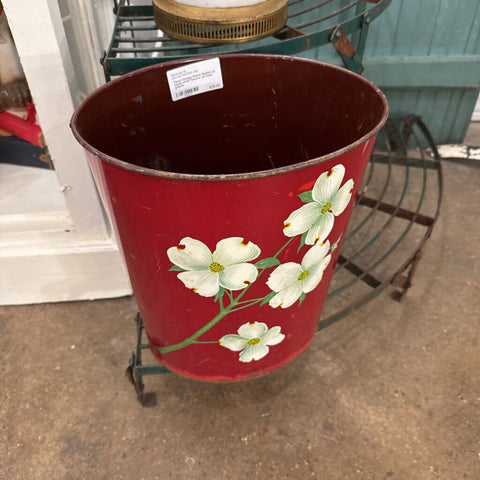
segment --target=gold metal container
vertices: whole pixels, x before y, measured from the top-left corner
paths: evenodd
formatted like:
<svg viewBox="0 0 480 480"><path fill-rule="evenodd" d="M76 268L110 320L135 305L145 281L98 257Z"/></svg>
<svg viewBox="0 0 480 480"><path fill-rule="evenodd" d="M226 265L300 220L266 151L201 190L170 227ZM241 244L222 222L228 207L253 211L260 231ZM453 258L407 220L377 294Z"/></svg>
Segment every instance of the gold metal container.
<svg viewBox="0 0 480 480"><path fill-rule="evenodd" d="M172 37L182 40L199 43L214 44L240 43L259 39L273 34L285 25L287 18L288 0L268 0L252 5L239 7L221 8L204 8L182 4L174 0L153 0L155 20L159 28Z"/></svg>

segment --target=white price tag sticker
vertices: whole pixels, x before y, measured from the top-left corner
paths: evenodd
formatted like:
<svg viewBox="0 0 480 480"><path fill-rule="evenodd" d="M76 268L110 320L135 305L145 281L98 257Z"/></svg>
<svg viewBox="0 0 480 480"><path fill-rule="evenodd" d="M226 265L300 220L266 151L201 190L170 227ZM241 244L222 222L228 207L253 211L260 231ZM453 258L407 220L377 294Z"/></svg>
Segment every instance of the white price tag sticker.
<svg viewBox="0 0 480 480"><path fill-rule="evenodd" d="M192 63L170 70L166 72L172 99L172 101L177 101L198 94L223 88L223 80L219 57Z"/></svg>

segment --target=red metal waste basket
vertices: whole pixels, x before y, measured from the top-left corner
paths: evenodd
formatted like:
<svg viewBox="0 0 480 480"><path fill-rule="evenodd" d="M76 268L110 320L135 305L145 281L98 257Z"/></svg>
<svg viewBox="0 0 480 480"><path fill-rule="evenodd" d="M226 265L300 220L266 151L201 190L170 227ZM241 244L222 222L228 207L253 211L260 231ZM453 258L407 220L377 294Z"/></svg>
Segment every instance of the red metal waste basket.
<svg viewBox="0 0 480 480"><path fill-rule="evenodd" d="M275 369L299 355L313 339L337 256L377 132L386 120L388 109L384 95L369 81L344 69L310 60L271 55L224 55L159 64L127 74L98 89L79 106L71 122L74 135L85 149L106 206L116 226L136 298L152 351L161 363L176 373L203 380L236 380L259 376Z"/></svg>

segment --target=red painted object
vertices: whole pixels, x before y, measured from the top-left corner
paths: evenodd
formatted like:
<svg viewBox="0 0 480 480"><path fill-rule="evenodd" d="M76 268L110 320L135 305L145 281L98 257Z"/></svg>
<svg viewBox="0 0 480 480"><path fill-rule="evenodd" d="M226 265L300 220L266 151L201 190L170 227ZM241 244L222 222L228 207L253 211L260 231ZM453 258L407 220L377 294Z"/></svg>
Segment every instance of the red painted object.
<svg viewBox="0 0 480 480"><path fill-rule="evenodd" d="M13 114L6 111L0 111L0 129L4 130L32 144L42 148L46 147L42 131L39 125L35 123L36 121L36 111L34 105L30 103L26 103L27 119L25 120Z"/></svg>
<svg viewBox="0 0 480 480"><path fill-rule="evenodd" d="M386 120L388 108L383 94L368 81L345 70L322 63L290 57L255 55L227 55L219 57L224 87L172 101L165 72L199 59L160 64L131 73L100 88L83 102L72 119L73 132L87 152L106 205L115 221L135 294L154 355L168 368L186 376L207 380L238 380L266 374L301 354L313 338L341 243L377 132Z"/></svg>

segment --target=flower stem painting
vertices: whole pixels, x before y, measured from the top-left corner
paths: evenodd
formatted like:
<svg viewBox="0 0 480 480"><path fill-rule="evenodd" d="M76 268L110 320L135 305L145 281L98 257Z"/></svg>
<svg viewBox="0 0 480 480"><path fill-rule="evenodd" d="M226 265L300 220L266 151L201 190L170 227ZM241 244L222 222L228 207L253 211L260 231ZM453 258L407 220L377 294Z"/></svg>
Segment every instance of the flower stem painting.
<svg viewBox="0 0 480 480"><path fill-rule="evenodd" d="M286 216L283 226L279 225L279 244L279 248L274 255L261 258L262 250L255 240L239 236L219 239L213 251L200 239L188 236L181 239L178 244L169 248L166 253L172 265L170 269L193 295L198 295L218 304L218 313L212 318L206 319L203 326L178 343L157 347L158 351L163 355L199 344L211 344L211 348L225 348L237 356L239 362L246 363L262 360L276 345L288 340L288 335L277 325L266 325L258 313L252 318L248 310L255 305L267 309L289 309L301 304L307 295L316 289L322 281L325 270L331 263L333 253L341 239L329 239L336 218L344 212L351 200L354 183L352 179L344 181L345 167L339 164L324 172L315 180L312 190L303 192L297 196L304 204ZM214 340L204 340L204 335L231 314L242 310L243 322L232 328L231 333ZM281 254L296 241L298 261L281 263ZM263 296L250 295L252 285L260 283L265 285Z"/></svg>

